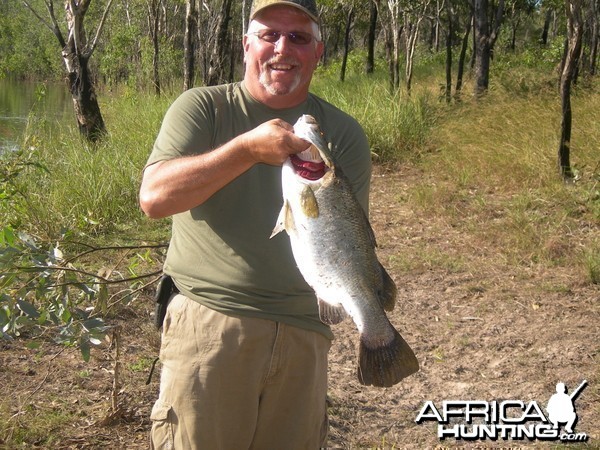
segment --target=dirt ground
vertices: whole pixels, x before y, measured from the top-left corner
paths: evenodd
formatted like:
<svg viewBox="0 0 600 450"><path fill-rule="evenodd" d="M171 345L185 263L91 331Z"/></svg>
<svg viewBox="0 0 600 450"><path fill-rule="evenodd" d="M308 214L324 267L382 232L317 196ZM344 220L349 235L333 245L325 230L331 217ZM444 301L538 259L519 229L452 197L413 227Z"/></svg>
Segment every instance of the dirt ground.
<svg viewBox="0 0 600 450"><path fill-rule="evenodd" d="M521 448L557 448L556 441L502 440L469 441L437 438L437 423L430 421L418 424L414 421L427 400L441 408L443 400L520 400L527 404L535 400L543 410L559 381L566 383L570 393L585 379L589 383L575 400L578 419L575 431L589 436L585 448L600 448L600 353L600 286L590 284L574 270L511 266L497 256L497 248L480 246L449 222L421 219L397 200L408 174L377 171L373 179L371 217L379 245L379 257L397 283L399 293L396 308L388 317L413 348L420 362L421 370L394 387L384 389L360 386L356 378L356 329L350 320L334 327L336 337L330 355L330 448ZM149 413L158 391L160 364L149 385L145 384L152 361L158 354L159 337L152 324L153 304L148 296L121 311L120 368L117 402L119 413L111 415L115 359L115 345L94 349L89 364L82 361L78 351L46 343L36 349L28 348L25 341L0 342L0 380L4 398L0 405L9 422L0 428L0 448L11 448L7 443L17 441L16 436L26 436L24 448L83 449L125 449L148 448ZM408 271L395 261L425 244L449 255L469 258L471 270L428 268ZM586 232L599 233L597 228Z"/></svg>

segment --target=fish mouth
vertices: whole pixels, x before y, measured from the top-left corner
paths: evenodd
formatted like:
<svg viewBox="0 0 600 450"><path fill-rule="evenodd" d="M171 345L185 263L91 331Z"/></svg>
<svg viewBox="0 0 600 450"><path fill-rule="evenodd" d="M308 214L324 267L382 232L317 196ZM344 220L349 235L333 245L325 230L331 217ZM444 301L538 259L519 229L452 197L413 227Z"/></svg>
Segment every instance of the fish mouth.
<svg viewBox="0 0 600 450"><path fill-rule="evenodd" d="M324 161L307 161L302 159L296 155L291 155L290 158L294 171L296 174L305 179L312 181L318 180L323 177L328 169Z"/></svg>

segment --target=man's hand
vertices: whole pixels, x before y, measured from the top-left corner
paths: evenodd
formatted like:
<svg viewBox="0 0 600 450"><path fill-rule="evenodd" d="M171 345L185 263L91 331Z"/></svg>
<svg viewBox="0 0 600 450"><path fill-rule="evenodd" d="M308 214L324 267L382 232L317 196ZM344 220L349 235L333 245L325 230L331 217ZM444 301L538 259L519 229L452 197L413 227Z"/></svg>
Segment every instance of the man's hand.
<svg viewBox="0 0 600 450"><path fill-rule="evenodd" d="M293 131L293 126L286 122L280 119L274 119L260 125L241 136L244 147L249 153L255 163L263 163L276 166L281 165L290 155L299 153L307 149L311 144L296 136Z"/></svg>
<svg viewBox="0 0 600 450"><path fill-rule="evenodd" d="M274 119L259 126L235 138L218 148L207 153L157 162L145 168L140 191L140 204L143 210L149 217L160 218L186 211L201 204L221 188L259 162L279 167L291 155L307 149L311 144L296 136L291 125L282 120Z"/></svg>

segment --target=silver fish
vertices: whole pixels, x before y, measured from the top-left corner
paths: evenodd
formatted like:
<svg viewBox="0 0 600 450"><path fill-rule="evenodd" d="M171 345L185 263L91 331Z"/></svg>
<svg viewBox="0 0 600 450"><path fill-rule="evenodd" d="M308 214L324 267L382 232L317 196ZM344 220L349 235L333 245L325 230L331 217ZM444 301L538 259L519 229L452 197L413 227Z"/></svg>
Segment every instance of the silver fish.
<svg viewBox="0 0 600 450"><path fill-rule="evenodd" d="M348 315L353 319L360 335L357 377L362 384L386 387L391 386L419 370L419 364L412 350L388 319L384 310L390 311L395 307L396 286L377 258L375 251L375 237L364 211L356 199L349 182L335 162L317 122L312 116L303 115L294 126L294 133L312 144L309 149L285 161L282 168L283 206L271 237L285 229L290 238L294 258L303 277L315 292L318 299L320 318L326 324L337 324Z"/></svg>

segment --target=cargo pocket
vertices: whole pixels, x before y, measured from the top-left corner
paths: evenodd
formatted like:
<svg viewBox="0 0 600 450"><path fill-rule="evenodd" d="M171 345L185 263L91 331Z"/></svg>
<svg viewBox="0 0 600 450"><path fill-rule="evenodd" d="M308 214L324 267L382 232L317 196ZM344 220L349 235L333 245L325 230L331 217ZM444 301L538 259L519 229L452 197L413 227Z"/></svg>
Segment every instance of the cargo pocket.
<svg viewBox="0 0 600 450"><path fill-rule="evenodd" d="M173 425L170 420L172 406L159 400L154 405L150 417L152 424L150 439L150 448L154 450L174 450L174 432Z"/></svg>

